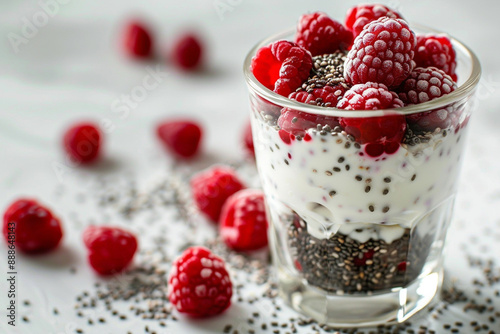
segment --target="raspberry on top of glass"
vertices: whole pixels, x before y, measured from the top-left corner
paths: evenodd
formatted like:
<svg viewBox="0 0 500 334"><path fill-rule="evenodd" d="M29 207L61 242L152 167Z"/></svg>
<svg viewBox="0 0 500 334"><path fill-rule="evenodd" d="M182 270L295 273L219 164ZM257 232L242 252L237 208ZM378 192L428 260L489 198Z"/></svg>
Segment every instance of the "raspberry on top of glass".
<svg viewBox="0 0 500 334"><path fill-rule="evenodd" d="M415 34L399 12L379 4L363 4L350 9L343 24L320 12L302 15L299 20L294 41L279 40L259 49L252 60L250 68L256 79L267 88L278 94L305 104L348 110L370 110L393 109L426 102L448 94L457 88L456 57L450 38L442 34ZM307 129L319 126L344 131L363 147L363 155L374 158L394 154L410 135L417 135L457 126L459 121L459 112L447 109L441 109L406 116L400 115L373 117L337 117L304 113L288 108L282 108L277 123L280 128L280 136L284 143L291 144L293 140L308 140Z"/></svg>

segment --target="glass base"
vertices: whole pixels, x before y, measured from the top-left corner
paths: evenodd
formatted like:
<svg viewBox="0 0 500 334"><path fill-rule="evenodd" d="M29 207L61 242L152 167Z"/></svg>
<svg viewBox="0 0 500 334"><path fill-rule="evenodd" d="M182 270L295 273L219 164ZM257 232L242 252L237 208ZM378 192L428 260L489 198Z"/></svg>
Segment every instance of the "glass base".
<svg viewBox="0 0 500 334"><path fill-rule="evenodd" d="M322 324L338 328L355 327L363 327L395 324L404 322L433 302L434 298L441 289L443 278L443 272L432 272L425 276L417 279L404 288L399 288L389 292L374 294L370 296L340 296L336 294L331 294L310 285L304 280L289 274L284 270L278 269L277 275L280 295L292 308Z"/></svg>

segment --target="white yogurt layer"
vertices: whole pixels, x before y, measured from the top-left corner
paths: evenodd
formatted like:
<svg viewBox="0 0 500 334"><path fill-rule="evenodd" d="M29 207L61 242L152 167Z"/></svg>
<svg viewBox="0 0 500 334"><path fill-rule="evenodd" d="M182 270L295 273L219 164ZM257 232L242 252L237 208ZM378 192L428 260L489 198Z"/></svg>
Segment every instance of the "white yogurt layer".
<svg viewBox="0 0 500 334"><path fill-rule="evenodd" d="M463 132L454 133L448 131L435 134L428 143L422 143L415 146L400 147L396 153L375 158L360 155L364 149L348 139L345 134L333 134L322 135L311 129L307 131L312 139L308 141L293 140L290 145L284 143L276 130L256 119L252 119L257 163L264 189L271 206L273 201L280 201L296 212L308 225L308 232L316 238L328 238L339 231L360 242L365 242L370 239L381 239L389 243L402 236L405 228L411 228L430 212L440 207L454 196L464 140L460 138Z"/></svg>

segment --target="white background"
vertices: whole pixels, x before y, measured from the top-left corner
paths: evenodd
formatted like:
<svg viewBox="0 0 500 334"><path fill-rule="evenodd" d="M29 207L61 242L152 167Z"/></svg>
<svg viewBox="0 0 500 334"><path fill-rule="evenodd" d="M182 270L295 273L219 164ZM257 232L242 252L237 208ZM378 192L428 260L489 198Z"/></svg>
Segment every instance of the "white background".
<svg viewBox="0 0 500 334"><path fill-rule="evenodd" d="M240 136L248 114L247 92L242 73L243 59L250 48L264 37L293 26L303 12L321 10L340 20L354 1L253 1L247 0L135 1L127 0L85 1L81 0L61 1L47 22L43 22L44 12L39 2L4 0L0 4L0 211L18 196L37 197L54 209L64 222L66 235L62 248L54 254L35 258L19 257L18 304L29 297L33 304L30 308L20 305L20 314L29 316L30 324L20 324L16 332L7 327L4 316L0 316L0 333L66 333L67 324L75 323L87 333L125 333L125 328L141 334L145 325L137 320L118 325L111 323L92 330L84 327L85 320L76 317L72 309L75 295L85 287L91 287L96 278L87 267L80 235L82 226L91 223L103 223L106 217L92 211L92 207L78 204L73 198L80 193L91 194L90 185L96 174L105 177L130 171L146 184L157 175L161 175L172 162L158 147L153 134L154 123L162 118L175 115L194 116L202 122L206 130L203 159L186 168L198 169L215 161L234 161L242 158ZM467 289L470 278L480 274L467 269L463 248L468 245L468 251L485 258L500 254L500 161L499 157L500 137L500 71L499 60L500 2L483 0L470 1L442 0L438 1L393 1L388 4L398 8L410 22L416 22L449 32L477 52L483 67L483 78L478 91L478 106L471 125L456 212L449 240L446 266L450 277L458 277ZM81 119L106 120L113 126L106 138L106 160L103 165L87 170L53 169L66 163L60 148L61 133L70 122ZM120 30L129 17L144 17L154 30L159 62L134 62L123 57L119 46ZM184 74L175 69L167 60L172 42L179 33L190 29L200 32L207 46L206 68L199 73ZM221 317L203 322L189 321L186 317L163 333L219 333L223 325L250 312L247 306L237 304ZM160 84L124 116L112 108L122 94L129 94L141 85L148 72L147 67L164 73ZM21 36L26 21L44 23L15 50L9 40L15 34ZM5 273L6 247L0 245L0 270ZM5 286L0 284L0 310L6 303ZM49 313L54 306L65 311L55 320ZM69 275L69 266L77 267L79 275ZM65 196L55 196L57 189L65 189ZM0 281L5 283L0 271Z"/></svg>

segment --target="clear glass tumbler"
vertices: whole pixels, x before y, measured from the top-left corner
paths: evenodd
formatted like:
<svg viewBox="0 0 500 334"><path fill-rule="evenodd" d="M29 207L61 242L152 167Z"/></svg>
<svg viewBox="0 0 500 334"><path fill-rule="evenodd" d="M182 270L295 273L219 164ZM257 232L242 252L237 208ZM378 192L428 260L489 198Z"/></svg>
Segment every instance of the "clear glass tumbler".
<svg viewBox="0 0 500 334"><path fill-rule="evenodd" d="M452 38L457 55L458 88L447 96L425 103L393 110L351 111L307 105L282 97L267 89L256 80L250 70L251 59L259 48L279 39L293 40L293 32L289 31L264 40L251 50L245 61L244 70L250 94L252 128L258 170L266 197L270 226L270 245L281 296L296 310L322 323L342 327L365 326L403 322L430 303L439 290L443 281L442 259L444 242L451 218L468 122L473 108L474 94L481 72L477 57L463 44ZM401 146L375 158L366 153L369 148L358 143L340 127L339 118L375 119L379 122L390 122L391 117L405 117L419 123L426 131L408 130ZM278 118L285 113L301 129L291 134L280 128ZM415 31L422 33L439 33L424 27L414 26Z"/></svg>

